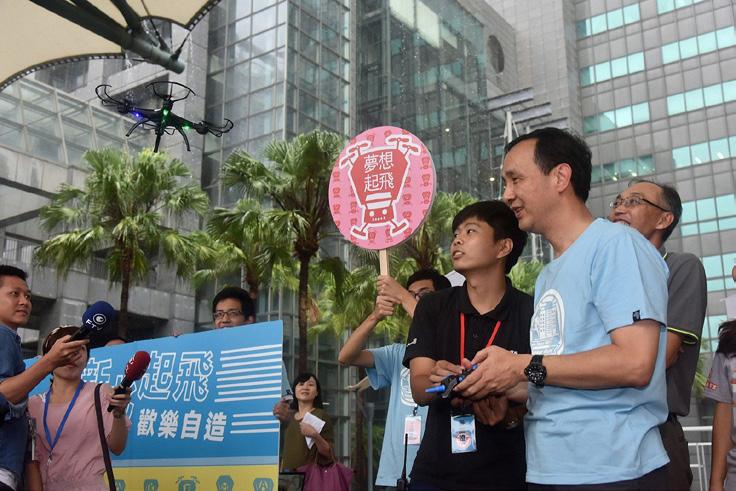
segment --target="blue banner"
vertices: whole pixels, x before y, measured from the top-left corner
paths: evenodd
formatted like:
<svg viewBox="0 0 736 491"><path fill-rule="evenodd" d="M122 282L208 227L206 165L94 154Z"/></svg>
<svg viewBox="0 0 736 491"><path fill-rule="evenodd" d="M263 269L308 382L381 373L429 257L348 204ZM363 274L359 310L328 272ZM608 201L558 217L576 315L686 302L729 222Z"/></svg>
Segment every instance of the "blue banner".
<svg viewBox="0 0 736 491"><path fill-rule="evenodd" d="M272 413L273 407L282 395L282 354L283 326L281 320L200 333L141 341L92 350L82 378L86 381L106 382L115 387L122 381L125 365L137 350L148 351L151 357L149 368L141 380L134 383L131 402L127 411L132 423L125 451L119 456L112 456L115 468L189 467L188 472L195 472L195 468L213 466L219 469L201 473L200 484L211 473L213 478L246 474L232 467L252 466L247 479L276 479L278 459L279 423ZM129 489L139 489L155 480L155 469L147 469L144 476L136 476L123 472ZM34 390L33 395L48 390L48 378ZM162 477L172 472L163 472Z"/></svg>

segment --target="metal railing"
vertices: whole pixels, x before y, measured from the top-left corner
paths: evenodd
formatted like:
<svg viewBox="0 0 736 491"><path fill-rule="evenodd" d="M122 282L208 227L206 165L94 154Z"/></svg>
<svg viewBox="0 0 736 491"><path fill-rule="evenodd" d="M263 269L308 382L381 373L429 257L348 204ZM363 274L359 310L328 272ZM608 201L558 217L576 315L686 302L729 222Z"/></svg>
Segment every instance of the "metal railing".
<svg viewBox="0 0 736 491"><path fill-rule="evenodd" d="M693 474L693 482L691 488L694 491L708 491L710 474L711 442L712 426L685 426L683 430L688 441L688 445L690 453L690 464Z"/></svg>

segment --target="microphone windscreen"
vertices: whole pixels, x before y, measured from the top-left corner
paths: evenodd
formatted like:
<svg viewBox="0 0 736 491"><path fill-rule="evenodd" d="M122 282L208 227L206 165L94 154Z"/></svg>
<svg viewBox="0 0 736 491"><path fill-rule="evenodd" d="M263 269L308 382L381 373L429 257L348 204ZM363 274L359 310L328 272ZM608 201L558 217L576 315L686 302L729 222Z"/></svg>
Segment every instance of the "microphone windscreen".
<svg viewBox="0 0 736 491"><path fill-rule="evenodd" d="M148 352L144 351L139 351L134 354L125 367L125 378L132 382L140 379L145 373L150 362L150 356Z"/></svg>
<svg viewBox="0 0 736 491"><path fill-rule="evenodd" d="M114 308L108 303L104 301L98 301L91 305L84 313L82 317L82 327L85 327L91 331L98 332L107 329L113 322L117 314Z"/></svg>

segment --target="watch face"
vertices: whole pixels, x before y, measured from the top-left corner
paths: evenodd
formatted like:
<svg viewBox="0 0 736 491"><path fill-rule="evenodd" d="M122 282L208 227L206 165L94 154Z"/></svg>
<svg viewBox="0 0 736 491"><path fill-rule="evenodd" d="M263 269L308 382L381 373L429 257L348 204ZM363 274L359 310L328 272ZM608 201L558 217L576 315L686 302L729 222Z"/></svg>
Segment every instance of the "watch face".
<svg viewBox="0 0 736 491"><path fill-rule="evenodd" d="M532 364L525 369L525 374L530 382L538 386L542 386L544 381L546 377L546 370L544 366L536 364Z"/></svg>

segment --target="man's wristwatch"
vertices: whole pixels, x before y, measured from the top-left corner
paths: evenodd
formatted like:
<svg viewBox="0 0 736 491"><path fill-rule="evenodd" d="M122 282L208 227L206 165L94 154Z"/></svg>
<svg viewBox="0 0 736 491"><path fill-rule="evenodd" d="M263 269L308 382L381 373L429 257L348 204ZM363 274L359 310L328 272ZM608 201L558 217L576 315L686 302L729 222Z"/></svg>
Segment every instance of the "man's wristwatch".
<svg viewBox="0 0 736 491"><path fill-rule="evenodd" d="M524 373L528 380L536 386L541 388L544 387L544 383L546 378L547 372L542 362L543 355L533 355L530 364L524 369Z"/></svg>

